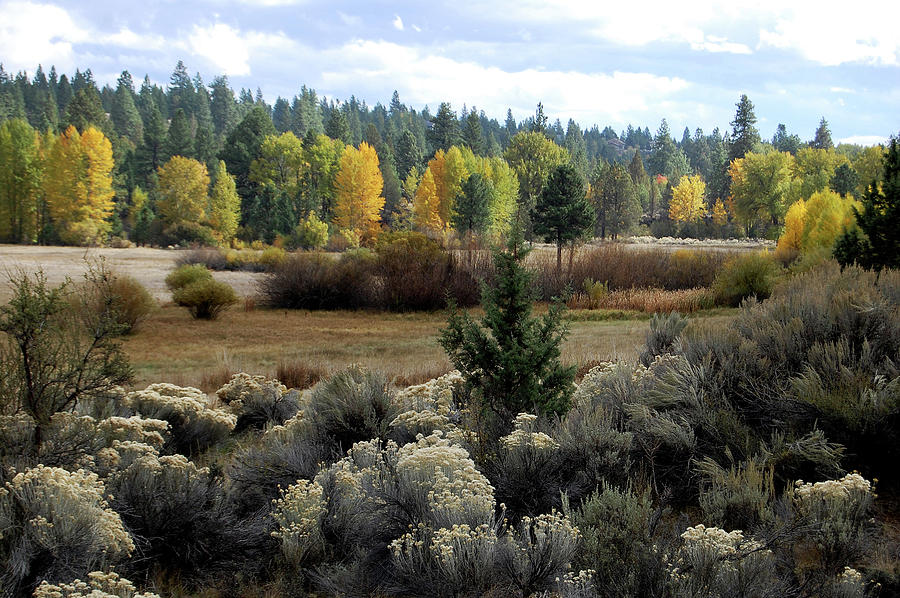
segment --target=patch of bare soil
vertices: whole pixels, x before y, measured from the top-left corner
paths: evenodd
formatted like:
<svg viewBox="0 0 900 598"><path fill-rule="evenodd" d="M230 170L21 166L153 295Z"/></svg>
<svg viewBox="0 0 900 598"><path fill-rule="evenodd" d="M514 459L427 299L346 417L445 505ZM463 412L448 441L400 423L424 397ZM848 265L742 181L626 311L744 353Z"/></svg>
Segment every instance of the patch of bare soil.
<svg viewBox="0 0 900 598"><path fill-rule="evenodd" d="M180 250L145 248L128 248L122 249L42 246L0 245L0 302L6 303L11 294L9 276L20 270L30 273L42 270L51 284L59 284L68 277L77 283L87 269L87 261L103 257L114 270L133 276L158 300L165 302L170 300L170 294L164 283L165 276L173 269ZM255 296L255 284L262 274L249 272L226 272L213 272L216 279L230 284L241 297Z"/></svg>

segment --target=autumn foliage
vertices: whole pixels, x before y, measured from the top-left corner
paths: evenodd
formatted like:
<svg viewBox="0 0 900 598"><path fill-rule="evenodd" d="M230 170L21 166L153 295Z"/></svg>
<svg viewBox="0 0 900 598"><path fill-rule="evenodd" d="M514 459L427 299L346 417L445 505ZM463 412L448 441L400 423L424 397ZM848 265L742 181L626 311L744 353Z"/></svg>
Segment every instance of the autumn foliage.
<svg viewBox="0 0 900 598"><path fill-rule="evenodd" d="M357 149L348 146L340 158L338 171L335 177L335 186L336 194L334 212L334 222L337 228L350 230L366 242L372 242L380 228L380 213L386 199L382 196L383 182L376 151L367 142L362 142Z"/></svg>

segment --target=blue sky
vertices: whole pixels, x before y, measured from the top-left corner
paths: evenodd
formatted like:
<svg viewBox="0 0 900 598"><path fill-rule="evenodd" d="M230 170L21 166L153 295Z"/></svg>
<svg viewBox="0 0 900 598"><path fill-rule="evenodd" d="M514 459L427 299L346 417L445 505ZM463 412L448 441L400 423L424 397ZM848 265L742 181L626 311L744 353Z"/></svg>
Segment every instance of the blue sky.
<svg viewBox="0 0 900 598"><path fill-rule="evenodd" d="M303 83L329 98L346 99L353 94L371 104L388 103L395 88L404 102L418 109L449 100L455 110L473 106L502 121L509 107L519 121L532 113L541 100L549 117L622 129L629 123L656 130L663 117L679 139L683 128L728 128L742 92L753 101L762 137L770 138L779 122L804 139L811 139L821 116L827 119L834 139L870 143L900 132L900 3L888 0L855 2L767 0L720 2L623 1L614 3L570 0L463 0L423 2L275 0L43 1L0 0L0 62L11 72L55 64L62 73L90 67L99 83L113 83L122 69L165 85L178 59L209 82L217 74L227 74L233 87L261 88L270 104L280 95L291 98Z"/></svg>

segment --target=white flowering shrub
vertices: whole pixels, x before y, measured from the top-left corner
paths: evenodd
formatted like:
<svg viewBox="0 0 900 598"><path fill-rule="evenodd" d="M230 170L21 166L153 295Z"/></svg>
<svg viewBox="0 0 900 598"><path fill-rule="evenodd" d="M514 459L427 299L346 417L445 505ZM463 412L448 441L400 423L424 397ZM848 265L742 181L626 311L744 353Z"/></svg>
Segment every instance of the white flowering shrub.
<svg viewBox="0 0 900 598"><path fill-rule="evenodd" d="M478 595L497 582L495 562L499 543L495 527L487 523L473 527L466 524L458 524L448 528L433 529L425 524L419 524L390 544L392 562L399 578L406 589L418 595L441 596Z"/></svg>
<svg viewBox="0 0 900 598"><path fill-rule="evenodd" d="M296 415L300 407L300 393L296 391L289 392L287 388L277 380L267 378L263 376L254 376L244 373L239 373L234 375L230 381L216 392L219 399L227 405L227 410L237 417L235 431L239 432L248 428L262 428L271 423L279 425Z"/></svg>
<svg viewBox="0 0 900 598"><path fill-rule="evenodd" d="M532 414L524 413L519 413L514 421L514 430L508 435L501 438L500 442L503 447L510 451L521 450L550 451L559 448L559 444L544 432L534 432L533 429L537 416Z"/></svg>
<svg viewBox="0 0 900 598"><path fill-rule="evenodd" d="M227 437L234 428L237 420L236 416L225 411L211 407L205 393L198 389L167 384L152 384L143 390L128 393L123 400L123 405L144 417L163 420L169 423L170 438L166 446L167 451L177 452L188 456L202 451Z"/></svg>
<svg viewBox="0 0 900 598"><path fill-rule="evenodd" d="M567 472L560 468L559 444L545 432L535 431L538 418L533 414L519 413L514 420L514 428L511 433L500 438L496 452L486 465L486 472L497 492L497 500L505 504L513 518L545 512L558 505L560 491L564 488Z"/></svg>
<svg viewBox="0 0 900 598"><path fill-rule="evenodd" d="M868 523L874 499L871 482L857 473L850 473L840 479L813 483L796 482L790 494L793 507L798 515L814 525L814 531L807 536L809 548L817 554L820 566L827 573L837 574L843 567L856 561L867 552L868 538Z"/></svg>
<svg viewBox="0 0 900 598"><path fill-rule="evenodd" d="M101 571L95 571L88 574L87 581L77 579L69 583L51 584L44 581L34 590L33 598L160 598L158 594L137 592L133 583L113 572L106 573Z"/></svg>
<svg viewBox="0 0 900 598"><path fill-rule="evenodd" d="M121 561L130 555L136 546L126 531L118 514L109 508L105 487L96 474L80 470L73 472L58 468L39 466L19 473L6 483L0 495L0 562L4 563L0 572L0 587L15 588L33 583L38 579L68 579Z"/></svg>
<svg viewBox="0 0 900 598"><path fill-rule="evenodd" d="M455 370L440 377L418 385L411 386L397 392L392 401L399 413L390 423L394 436L402 444L414 440L418 434L429 434L435 430L441 430L447 437L462 443L465 439L463 430L459 427L462 421L462 413L454 398L461 390L465 381L459 371Z"/></svg>
<svg viewBox="0 0 900 598"><path fill-rule="evenodd" d="M322 486L315 481L299 480L282 493L281 498L274 501L274 509L271 515L278 527L271 535L280 540L282 555L292 566L301 566L322 555L325 549L322 528L322 522L326 512Z"/></svg>
<svg viewBox="0 0 900 598"><path fill-rule="evenodd" d="M575 556L580 536L579 531L566 516L555 511L533 517L523 517L521 521L506 534L499 551L499 567L509 584L519 590L523 596L527 596L548 586L567 570Z"/></svg>
<svg viewBox="0 0 900 598"><path fill-rule="evenodd" d="M687 529L681 536L683 543L670 560L670 582L673 595L681 596L783 596L785 589L777 575L775 558L771 551L755 540L745 538L741 529L729 532L717 527L709 527L699 524Z"/></svg>

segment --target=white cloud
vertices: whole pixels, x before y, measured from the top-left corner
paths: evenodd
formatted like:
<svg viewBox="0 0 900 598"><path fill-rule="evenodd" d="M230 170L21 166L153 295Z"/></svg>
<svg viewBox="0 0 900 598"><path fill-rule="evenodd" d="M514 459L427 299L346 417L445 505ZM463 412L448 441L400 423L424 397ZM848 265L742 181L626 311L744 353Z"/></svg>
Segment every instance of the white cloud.
<svg viewBox="0 0 900 598"><path fill-rule="evenodd" d="M423 30L417 25L413 24L412 27L413 30L417 32L421 32Z"/></svg>
<svg viewBox="0 0 900 598"><path fill-rule="evenodd" d="M112 34L106 34L99 37L100 42L127 49L138 50L160 50L165 48L167 44L166 40L162 35L144 34L139 34L126 27L124 27L117 32Z"/></svg>
<svg viewBox="0 0 900 598"><path fill-rule="evenodd" d="M471 62L463 62L415 48L382 41L357 40L328 52L328 61L332 68L323 68L322 84L331 89L375 88L387 80L398 89L406 90L403 98L415 105L428 104L432 106L449 98L463 100L491 114L503 114L508 106L521 115L532 113L538 101L542 101L548 113L586 121L627 121L627 115L639 113L689 86L684 79L659 76L648 73L584 73L568 71L528 69L512 72Z"/></svg>
<svg viewBox="0 0 900 598"><path fill-rule="evenodd" d="M392 23L395 29L402 31L404 30L404 24L402 19L399 15L395 15L395 17Z"/></svg>
<svg viewBox="0 0 900 598"><path fill-rule="evenodd" d="M844 5L833 10L805 2L801 4L785 3L784 11L775 15L773 26L760 30L760 45L796 51L809 60L828 66L834 66L851 62L891 65L897 65L900 54L900 37L896 32L896 25L900 17L900 4L868 0L861 0L850 8Z"/></svg>
<svg viewBox="0 0 900 598"><path fill-rule="evenodd" d="M830 91L834 93L855 94L856 92L855 90L847 88L834 86L835 87L830 87Z"/></svg>
<svg viewBox="0 0 900 598"><path fill-rule="evenodd" d="M887 137L875 135L859 135L842 138L837 140L838 143L855 144L864 146L885 145L889 144L889 138Z"/></svg>
<svg viewBox="0 0 900 598"><path fill-rule="evenodd" d="M187 47L193 54L206 60L220 72L234 76L250 75L251 71L250 58L258 60L271 51L289 51L296 44L282 33L242 32L224 23L217 23L211 26L203 27L195 25L192 32L187 39Z"/></svg>
<svg viewBox="0 0 900 598"><path fill-rule="evenodd" d="M38 64L55 64L58 69L68 69L74 66L73 44L90 40L91 36L89 30L77 23L65 9L57 6L27 2L5 2L0 5L0 54L7 70L32 69Z"/></svg>
<svg viewBox="0 0 900 598"><path fill-rule="evenodd" d="M361 26L363 22L361 16L347 14L338 10L338 15L341 21L347 26L356 27Z"/></svg>

